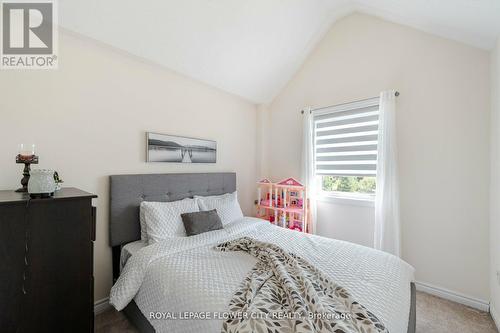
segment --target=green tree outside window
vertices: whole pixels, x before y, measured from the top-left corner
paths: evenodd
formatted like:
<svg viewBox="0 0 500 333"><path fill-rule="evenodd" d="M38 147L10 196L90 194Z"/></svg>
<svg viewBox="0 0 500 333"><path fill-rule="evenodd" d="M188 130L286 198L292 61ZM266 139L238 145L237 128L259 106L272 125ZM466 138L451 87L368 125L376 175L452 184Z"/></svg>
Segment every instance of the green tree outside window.
<svg viewBox="0 0 500 333"><path fill-rule="evenodd" d="M375 194L376 185L376 181L375 177L344 176L322 176L322 187L323 191L349 192L352 193Z"/></svg>

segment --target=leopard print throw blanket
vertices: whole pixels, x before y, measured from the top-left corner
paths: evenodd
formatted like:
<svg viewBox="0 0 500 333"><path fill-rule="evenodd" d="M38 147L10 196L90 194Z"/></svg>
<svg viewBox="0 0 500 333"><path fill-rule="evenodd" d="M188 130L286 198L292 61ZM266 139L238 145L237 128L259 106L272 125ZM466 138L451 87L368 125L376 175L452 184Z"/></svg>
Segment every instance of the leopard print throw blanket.
<svg viewBox="0 0 500 333"><path fill-rule="evenodd" d="M353 299L347 290L337 284L324 274L299 256L285 251L281 248L273 244L262 242L246 237L216 245L215 249L222 251L244 251L258 259L257 263L245 279L242 285L232 298L229 305L229 318L223 322L222 333L248 333L252 332L265 333L270 332L283 333L296 332L300 333L319 332L346 333L354 332L367 333L388 333L388 331L375 315Z"/></svg>

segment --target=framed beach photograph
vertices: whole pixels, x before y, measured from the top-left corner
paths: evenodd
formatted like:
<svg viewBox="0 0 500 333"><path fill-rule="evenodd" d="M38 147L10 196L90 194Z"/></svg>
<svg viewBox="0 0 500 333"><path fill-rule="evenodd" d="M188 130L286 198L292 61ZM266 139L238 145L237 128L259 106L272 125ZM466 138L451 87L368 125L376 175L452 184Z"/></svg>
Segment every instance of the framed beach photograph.
<svg viewBox="0 0 500 333"><path fill-rule="evenodd" d="M217 142L212 140L208 140L185 137L170 135L147 132L147 162L159 162L182 163L216 163L217 151Z"/></svg>

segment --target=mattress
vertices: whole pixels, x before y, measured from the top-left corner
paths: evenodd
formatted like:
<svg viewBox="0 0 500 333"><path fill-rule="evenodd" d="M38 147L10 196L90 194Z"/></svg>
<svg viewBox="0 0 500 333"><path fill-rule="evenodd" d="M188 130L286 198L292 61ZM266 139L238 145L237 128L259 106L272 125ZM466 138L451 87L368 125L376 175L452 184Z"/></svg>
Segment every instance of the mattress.
<svg viewBox="0 0 500 333"><path fill-rule="evenodd" d="M408 264L396 257L386 253L350 243L301 233L274 226L265 221L253 218L245 218L227 225L224 229L189 237L177 237L141 248L127 260L121 276L111 290L110 303L118 310L122 309L133 299L145 317L149 319L156 332L220 332L224 319L214 314L224 314L231 298L256 262L254 258L244 253L236 252L218 252L212 248L221 242L245 236L276 244L288 251L299 254L337 282L350 291L353 297L376 315L392 333L407 332L411 296L410 285L414 278L414 269ZM193 318L189 316L211 313L209 319ZM181 314L188 314L180 320Z"/></svg>

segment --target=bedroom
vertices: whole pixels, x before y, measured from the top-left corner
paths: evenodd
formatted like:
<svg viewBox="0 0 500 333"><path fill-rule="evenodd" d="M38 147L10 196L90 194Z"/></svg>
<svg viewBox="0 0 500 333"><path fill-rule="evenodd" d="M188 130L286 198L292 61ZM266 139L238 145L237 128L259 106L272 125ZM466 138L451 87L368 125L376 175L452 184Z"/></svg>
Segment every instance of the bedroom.
<svg viewBox="0 0 500 333"><path fill-rule="evenodd" d="M121 263L113 255L113 186L109 176L167 174L148 183L136 180L124 187L123 194L152 190L155 195L179 192L188 181L168 178L171 174L234 174L238 202L245 217L256 217L257 182L265 177L276 183L291 176L305 185L312 213L308 221L319 239L374 253L376 228L381 228L373 193L345 193L324 185L328 176L303 177L305 168L321 165L303 158L305 143L315 138L303 135L308 113L314 122L346 105L356 112L356 102L367 101L380 108L380 93L395 90L400 95L389 99L395 106L392 136L397 145L397 158L382 160L398 168L399 234L384 227L400 250L397 263L414 269L412 280L416 288L416 332L495 332L500 316L499 252L500 214L499 142L500 118L500 5L493 0L428 2L410 1L222 1L150 1L142 8L129 1L58 2L52 9L55 18L53 47L57 68L6 68L4 61L0 70L0 131L3 141L0 150L1 225L3 266L0 327L2 332L46 332L42 327L58 324L59 331L88 332L93 324L97 332L143 331L131 317L118 312L108 303L114 280L113 268ZM373 303L370 287L353 283L380 276L370 271L355 271L360 259L352 260L353 276L347 277L323 265L337 262L310 258L311 246L299 254L354 295L394 333L411 324L410 314L396 318L399 312L411 312L411 286L395 287L404 280L389 276L381 281L394 289L393 300L384 297L386 302L401 302L401 309L390 311ZM63 181L61 196L67 188L77 188L98 197L81 199L96 208L95 215L57 208L75 200L35 199L30 202L27 194L12 194L22 183L24 163L16 163L16 156L27 153L39 158L30 168L56 170ZM146 132L216 142L216 163L148 162ZM96 216L93 246L81 250L78 228L72 230L60 219L37 230L29 228L30 217L52 219L42 205L55 205L52 214L71 213L85 220ZM93 295L80 295L87 306L81 307L73 294L81 268L76 266L74 279L68 277L72 252L85 259ZM233 291L214 285L203 290L227 307ZM139 204L135 204L131 231L118 222L118 234L140 231ZM197 331L181 325L189 321L156 319L152 326L180 325L177 331ZM24 260L37 253L43 254L51 270L34 271L43 264ZM212 188L195 182L190 197ZM43 308L53 315L21 320ZM276 227L277 233L287 232L290 237L310 236ZM63 308L79 308L77 315L61 315ZM32 295L44 299L44 305L26 301ZM169 314L167 299L156 311ZM46 295L28 286L46 285ZM209 325L210 320L193 320L194 325ZM210 308L188 308L184 311L214 311ZM248 254L233 254L251 264ZM88 312L95 312L95 320L88 321ZM213 175L204 184L221 180ZM373 166L374 159L357 165ZM379 177L367 168L372 180ZM223 301L218 292L228 293ZM244 274L234 281L241 284ZM85 321L84 325L65 326Z"/></svg>

